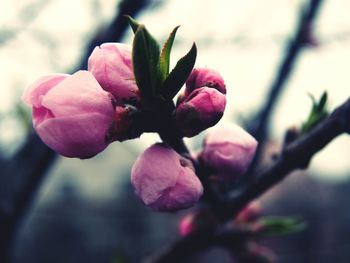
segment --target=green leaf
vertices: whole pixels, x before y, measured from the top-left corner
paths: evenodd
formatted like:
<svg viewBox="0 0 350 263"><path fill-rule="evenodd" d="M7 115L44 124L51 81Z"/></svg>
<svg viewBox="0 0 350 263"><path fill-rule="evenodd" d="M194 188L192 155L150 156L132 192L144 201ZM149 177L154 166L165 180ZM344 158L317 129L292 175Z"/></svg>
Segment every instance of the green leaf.
<svg viewBox="0 0 350 263"><path fill-rule="evenodd" d="M137 30L140 25L137 21L130 16L129 15L125 15L126 19L127 18L130 25L134 33L136 33Z"/></svg>
<svg viewBox="0 0 350 263"><path fill-rule="evenodd" d="M319 101L315 101L317 100L310 94L309 95L312 101L312 107L309 115L307 119L303 124L301 130L302 133L306 133L310 131L313 128L321 121L328 116L327 101L327 92L324 92L321 97Z"/></svg>
<svg viewBox="0 0 350 263"><path fill-rule="evenodd" d="M186 81L192 70L194 66L197 54L197 49L195 43L193 43L192 47L188 53L178 61L176 65L165 80L163 84L163 88L161 92L162 96L167 99L172 99L178 92Z"/></svg>
<svg viewBox="0 0 350 263"><path fill-rule="evenodd" d="M170 34L161 51L160 58L160 62L159 67L160 65L160 70L162 81L164 81L168 75L169 74L170 56L172 47L175 37L177 31L179 27L180 26L176 26Z"/></svg>
<svg viewBox="0 0 350 263"><path fill-rule="evenodd" d="M157 42L150 34L146 29L144 25L140 24L136 30L133 42L132 55L132 59L135 78L138 87L141 93L141 96L149 98L154 96L157 89L160 84L159 67L159 52L160 54L159 46Z"/></svg>
<svg viewBox="0 0 350 263"><path fill-rule="evenodd" d="M316 110L317 101L316 100L314 96L310 93L308 93L308 95L312 102L312 109L311 110L312 112Z"/></svg>
<svg viewBox="0 0 350 263"><path fill-rule="evenodd" d="M324 111L325 107L326 107L327 97L327 92L325 91L322 95L319 102L317 106L317 111L320 112Z"/></svg>
<svg viewBox="0 0 350 263"><path fill-rule="evenodd" d="M258 233L259 236L266 237L284 235L299 232L305 229L307 225L306 222L298 217L266 217L262 219L259 222L262 226L261 230Z"/></svg>

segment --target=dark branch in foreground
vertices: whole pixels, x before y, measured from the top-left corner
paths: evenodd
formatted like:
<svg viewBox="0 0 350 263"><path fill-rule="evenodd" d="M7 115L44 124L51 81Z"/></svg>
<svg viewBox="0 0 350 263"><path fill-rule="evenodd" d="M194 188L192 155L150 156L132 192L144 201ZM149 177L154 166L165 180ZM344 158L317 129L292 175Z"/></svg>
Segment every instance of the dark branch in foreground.
<svg viewBox="0 0 350 263"><path fill-rule="evenodd" d="M350 134L350 97L346 102L339 107L327 118L321 122L312 130L308 133L297 139L285 148L280 157L264 170L254 176L255 180L248 185L237 192L232 193L229 200L223 204L217 211L220 211L219 217L223 222L233 217L245 206L251 201L259 196L276 184L281 181L292 171L296 169L305 169L314 155L323 148L335 138L344 133ZM185 257L202 250L210 246L217 245L224 246L228 244L224 242L218 243L218 235L210 231L210 233L197 233L179 240L171 246L164 250L150 261L146 261L147 263L180 262ZM233 238L226 241L236 243Z"/></svg>

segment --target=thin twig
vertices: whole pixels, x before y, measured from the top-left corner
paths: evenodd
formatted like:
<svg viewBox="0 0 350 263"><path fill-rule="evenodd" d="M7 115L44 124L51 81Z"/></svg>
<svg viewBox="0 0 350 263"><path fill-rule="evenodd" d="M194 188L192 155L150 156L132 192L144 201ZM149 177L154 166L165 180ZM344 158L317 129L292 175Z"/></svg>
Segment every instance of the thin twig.
<svg viewBox="0 0 350 263"><path fill-rule="evenodd" d="M274 108L292 72L298 57L307 43L314 21L322 3L322 0L310 0L309 2L301 12L299 20L295 32L295 34L291 39L286 48L285 54L276 73L268 92L267 98L261 110L249 121L247 121L248 125L248 130L257 140L259 144L255 157L251 166L252 169L256 168L257 163L260 159L266 137L270 119Z"/></svg>

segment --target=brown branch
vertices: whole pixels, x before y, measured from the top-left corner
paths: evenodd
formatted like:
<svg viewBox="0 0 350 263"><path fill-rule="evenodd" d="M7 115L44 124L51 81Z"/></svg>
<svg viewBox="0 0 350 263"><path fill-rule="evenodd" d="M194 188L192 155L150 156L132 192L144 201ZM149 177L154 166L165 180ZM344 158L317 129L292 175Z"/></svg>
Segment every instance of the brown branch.
<svg viewBox="0 0 350 263"><path fill-rule="evenodd" d="M218 215L222 222L226 221L233 217L245 206L254 199L258 197L273 186L282 180L292 171L296 169L305 169L313 156L322 149L336 137L344 133L350 133L350 97L346 102L339 107L327 118L321 122L312 130L308 133L297 139L292 143L286 147L282 154L268 167L254 176L255 180L248 185L244 187L237 192L232 193L229 200L222 204L216 211L221 211ZM175 262L180 262L183 257L191 255L208 247L217 244L217 236L213 233L197 233L179 240L165 250L160 253L150 261L145 262L150 263ZM230 240L232 243L234 240Z"/></svg>
<svg viewBox="0 0 350 263"><path fill-rule="evenodd" d="M245 187L231 194L231 198L227 202L225 211L221 215L222 219L224 220L233 216L248 203L282 180L292 171L296 169L305 169L314 155L321 150L336 137L344 133L350 133L350 97L346 102L336 109L331 115L316 126L309 133L304 135L297 139L285 148L281 155L275 160L271 166L254 175L255 180L253 181Z"/></svg>
<svg viewBox="0 0 350 263"><path fill-rule="evenodd" d="M214 232L209 232L201 233L197 235L190 235L185 237L181 239L181 241L169 246L165 247L156 253L149 257L143 262L147 263L177 263L182 262L181 258L182 259L198 252L206 249L212 246L229 247L230 249L239 246L249 238L256 237L256 233L252 231L247 229L243 229L233 225L228 229L220 229Z"/></svg>
<svg viewBox="0 0 350 263"><path fill-rule="evenodd" d="M305 7L302 9L299 20L296 27L294 35L289 42L284 53L285 53L275 75L275 77L272 82L266 97L267 98L263 106L251 120L247 121L248 127L248 131L256 138L259 143L259 145L251 167L253 170L260 159L260 156L263 150L264 144L267 134L267 130L269 126L269 122L274 108L278 101L278 99L282 92L293 70L295 64L309 37L315 19L323 0L310 0Z"/></svg>
<svg viewBox="0 0 350 263"><path fill-rule="evenodd" d="M126 15L135 16L138 12L144 8L154 0L122 0L118 6L116 15L112 21L104 31L98 32L94 38L90 42L87 46L86 50L81 61L80 65L78 65L76 69L87 69L87 62L88 58L95 47L100 45L106 42L116 42L122 38L125 32L128 27L128 20L124 16Z"/></svg>

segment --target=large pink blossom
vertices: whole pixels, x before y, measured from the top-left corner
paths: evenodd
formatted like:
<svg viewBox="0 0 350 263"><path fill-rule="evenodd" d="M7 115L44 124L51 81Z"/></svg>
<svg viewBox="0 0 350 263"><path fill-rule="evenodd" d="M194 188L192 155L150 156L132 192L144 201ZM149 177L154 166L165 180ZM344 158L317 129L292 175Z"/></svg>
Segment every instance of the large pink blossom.
<svg viewBox="0 0 350 263"><path fill-rule="evenodd" d="M33 125L38 134L45 144L63 156L70 157L88 158L93 156L105 149L107 147L106 134L113 121L115 114L110 93L103 90L91 73L87 71L79 71L72 75L58 74L54 74L40 78L30 86L28 87L23 96L23 100L33 108Z"/></svg>
<svg viewBox="0 0 350 263"><path fill-rule="evenodd" d="M123 102L127 102L139 99L139 91L134 78L131 56L131 48L129 45L117 43L105 43L94 49L88 60L88 69L95 77L102 87L104 89L114 95L118 104L123 104Z"/></svg>
<svg viewBox="0 0 350 263"><path fill-rule="evenodd" d="M172 211L187 208L195 204L203 193L203 188L198 178L194 173L194 169L191 162L178 154L171 148L164 144L157 143L145 150L138 158L132 167L131 176L131 181L136 193L147 206L159 211Z"/></svg>

